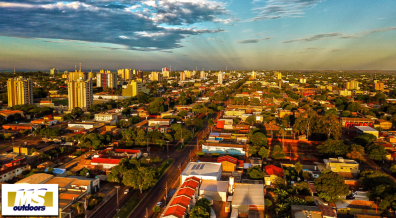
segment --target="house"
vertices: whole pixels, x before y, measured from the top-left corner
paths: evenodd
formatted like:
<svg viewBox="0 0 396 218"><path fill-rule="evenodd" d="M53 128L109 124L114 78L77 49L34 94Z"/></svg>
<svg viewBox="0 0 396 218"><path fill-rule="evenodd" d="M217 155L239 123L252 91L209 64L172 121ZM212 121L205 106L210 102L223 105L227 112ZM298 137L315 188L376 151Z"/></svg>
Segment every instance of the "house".
<svg viewBox="0 0 396 218"><path fill-rule="evenodd" d="M19 110L1 110L0 113L0 115L4 116L6 121L8 117L12 115L13 116L15 116L15 114L19 114L23 117L24 115L23 111Z"/></svg>
<svg viewBox="0 0 396 218"><path fill-rule="evenodd" d="M117 117L117 113L98 113L94 115L96 116L95 117L94 120L98 122L104 122L104 123L112 125L116 123L118 119Z"/></svg>
<svg viewBox="0 0 396 218"><path fill-rule="evenodd" d="M196 177L202 180L208 180L219 181L221 177L222 169L221 163L206 163L194 162L190 162L184 170L180 176L181 176L181 184L183 184L188 177Z"/></svg>
<svg viewBox="0 0 396 218"><path fill-rule="evenodd" d="M264 178L265 182L265 185L270 186L278 177L283 178L285 176L284 173L283 169L279 167L277 167L273 165L269 165L265 166L265 172L266 174Z"/></svg>
<svg viewBox="0 0 396 218"><path fill-rule="evenodd" d="M16 124L5 124L2 126L3 128L4 129L18 131L28 130L32 131L36 128L39 128L39 125L28 123L20 123Z"/></svg>
<svg viewBox="0 0 396 218"><path fill-rule="evenodd" d="M9 181L22 174L22 172L27 171L25 170L30 170L30 165L24 164L19 164L21 165L17 165L9 167L2 168L0 171L0 182L2 183L8 181Z"/></svg>
<svg viewBox="0 0 396 218"><path fill-rule="evenodd" d="M245 155L246 153L246 145L232 142L224 142L216 140L206 140L206 141L202 146L202 151L206 153L216 153L221 154L240 155Z"/></svg>
<svg viewBox="0 0 396 218"><path fill-rule="evenodd" d="M172 119L152 119L148 120L148 126L152 127L155 126L170 126L171 124Z"/></svg>
<svg viewBox="0 0 396 218"><path fill-rule="evenodd" d="M215 201L221 201L226 202L227 200L227 195L228 191L229 181L217 181L207 180L203 180L199 190L199 194L200 196L204 195L209 197L210 198Z"/></svg>
<svg viewBox="0 0 396 218"><path fill-rule="evenodd" d="M222 167L222 171L230 172L235 171L237 165L238 159L230 156L221 156L223 157L219 157L217 160L218 163L221 163Z"/></svg>
<svg viewBox="0 0 396 218"><path fill-rule="evenodd" d="M381 214L383 212L379 210L379 209L377 205L374 201L364 200L356 200L358 199L351 200L344 199L340 200L336 200L335 203L338 215L339 214L343 214L354 215L356 214L371 215Z"/></svg>
<svg viewBox="0 0 396 218"><path fill-rule="evenodd" d="M164 212L161 216L161 217L168 218L184 218L190 211L192 207L195 203L199 193L198 192L199 186L201 182L200 178L194 177L188 177L190 178L186 178L185 182L180 186L176 192L176 193L169 202L170 202L166 208L165 208Z"/></svg>
<svg viewBox="0 0 396 218"><path fill-rule="evenodd" d="M148 117L149 115L146 109L142 107L140 108L137 109L137 110L139 117Z"/></svg>
<svg viewBox="0 0 396 218"><path fill-rule="evenodd" d="M238 210L238 214L241 216L247 216L249 213L249 211L257 211L263 213L264 213L264 185L262 184L248 184L236 183L234 188L232 202L232 211L237 210Z"/></svg>
<svg viewBox="0 0 396 218"><path fill-rule="evenodd" d="M377 127L377 125L380 129L384 130L388 130L392 128L392 122L385 120L381 119L377 119L375 122L374 126Z"/></svg>
<svg viewBox="0 0 396 218"><path fill-rule="evenodd" d="M118 165L122 158L114 158L110 159L106 158L93 158L91 161L91 165L94 166L100 166L104 169L110 169Z"/></svg>
<svg viewBox="0 0 396 218"><path fill-rule="evenodd" d="M358 134L362 134L366 133L374 135L377 139L379 136L379 131L378 131L375 129L369 126L355 126L355 127L357 130Z"/></svg>
<svg viewBox="0 0 396 218"><path fill-rule="evenodd" d="M339 157L337 158L333 158L325 159L323 160L325 164L325 168L334 172L343 172L347 173L358 174L359 172L359 163L354 160L347 159L341 158L343 157Z"/></svg>

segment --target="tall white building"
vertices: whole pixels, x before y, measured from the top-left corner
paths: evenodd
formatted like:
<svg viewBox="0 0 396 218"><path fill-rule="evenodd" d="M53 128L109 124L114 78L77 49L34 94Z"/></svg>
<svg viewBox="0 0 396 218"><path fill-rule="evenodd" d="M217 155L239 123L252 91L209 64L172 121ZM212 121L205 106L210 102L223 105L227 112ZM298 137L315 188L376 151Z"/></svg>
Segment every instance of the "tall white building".
<svg viewBox="0 0 396 218"><path fill-rule="evenodd" d="M220 72L218 74L218 84L223 84L223 74L224 73Z"/></svg>
<svg viewBox="0 0 396 218"><path fill-rule="evenodd" d="M180 72L180 81L185 81L186 77L186 72Z"/></svg>
<svg viewBox="0 0 396 218"><path fill-rule="evenodd" d="M205 73L206 72L202 71L200 73L200 78L202 79L206 79Z"/></svg>
<svg viewBox="0 0 396 218"><path fill-rule="evenodd" d="M117 88L117 73L115 72L113 72L101 70L96 76L97 82L97 87L104 87L113 88Z"/></svg>
<svg viewBox="0 0 396 218"><path fill-rule="evenodd" d="M162 76L166 78L169 77L170 77L170 72L168 68L162 68Z"/></svg>

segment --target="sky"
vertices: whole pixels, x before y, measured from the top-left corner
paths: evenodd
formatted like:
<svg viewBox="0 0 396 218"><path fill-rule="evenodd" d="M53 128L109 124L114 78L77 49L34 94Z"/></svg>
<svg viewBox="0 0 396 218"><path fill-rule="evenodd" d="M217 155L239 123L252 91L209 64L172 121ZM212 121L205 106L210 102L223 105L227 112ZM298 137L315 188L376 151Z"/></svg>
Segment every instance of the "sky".
<svg viewBox="0 0 396 218"><path fill-rule="evenodd" d="M35 69L48 70L53 67L63 70L74 70L75 64L81 63L83 71L103 69L112 70L122 68L160 71L162 67L170 67L174 70L256 70L396 70L396 0L203 0L95 0L67 1L45 0L0 0L0 70L11 69Z"/></svg>

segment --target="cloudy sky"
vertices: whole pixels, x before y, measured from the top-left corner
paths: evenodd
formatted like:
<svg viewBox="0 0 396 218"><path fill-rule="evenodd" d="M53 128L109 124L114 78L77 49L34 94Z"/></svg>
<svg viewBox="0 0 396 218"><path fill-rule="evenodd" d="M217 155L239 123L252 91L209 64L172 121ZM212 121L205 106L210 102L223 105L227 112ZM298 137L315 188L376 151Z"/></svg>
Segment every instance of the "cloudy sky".
<svg viewBox="0 0 396 218"><path fill-rule="evenodd" d="M199 69L212 70L231 69L237 70L306 69L361 69L396 70L396 0L203 0L98 0L66 1L44 0L0 0L0 69L12 69L14 65L19 69L48 69L53 67L72 70L75 64L81 62L83 70L128 68L147 70L160 70L161 67L172 66L172 70Z"/></svg>

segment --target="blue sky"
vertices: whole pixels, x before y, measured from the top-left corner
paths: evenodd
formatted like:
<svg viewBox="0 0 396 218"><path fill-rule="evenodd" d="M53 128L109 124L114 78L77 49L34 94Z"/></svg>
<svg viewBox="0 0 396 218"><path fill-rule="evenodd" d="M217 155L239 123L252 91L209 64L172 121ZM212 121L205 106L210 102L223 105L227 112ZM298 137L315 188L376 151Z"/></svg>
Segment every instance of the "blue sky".
<svg viewBox="0 0 396 218"><path fill-rule="evenodd" d="M75 63L81 62L84 70L128 68L147 70L159 70L163 67L172 65L172 70L198 69L213 70L225 69L244 70L290 70L313 69L356 70L396 70L396 1L392 0L235 0L228 1L220 0L129 0L65 1L43 0L16 0L0 1L0 69L12 69L14 65L19 69L48 69L53 67L72 70Z"/></svg>

